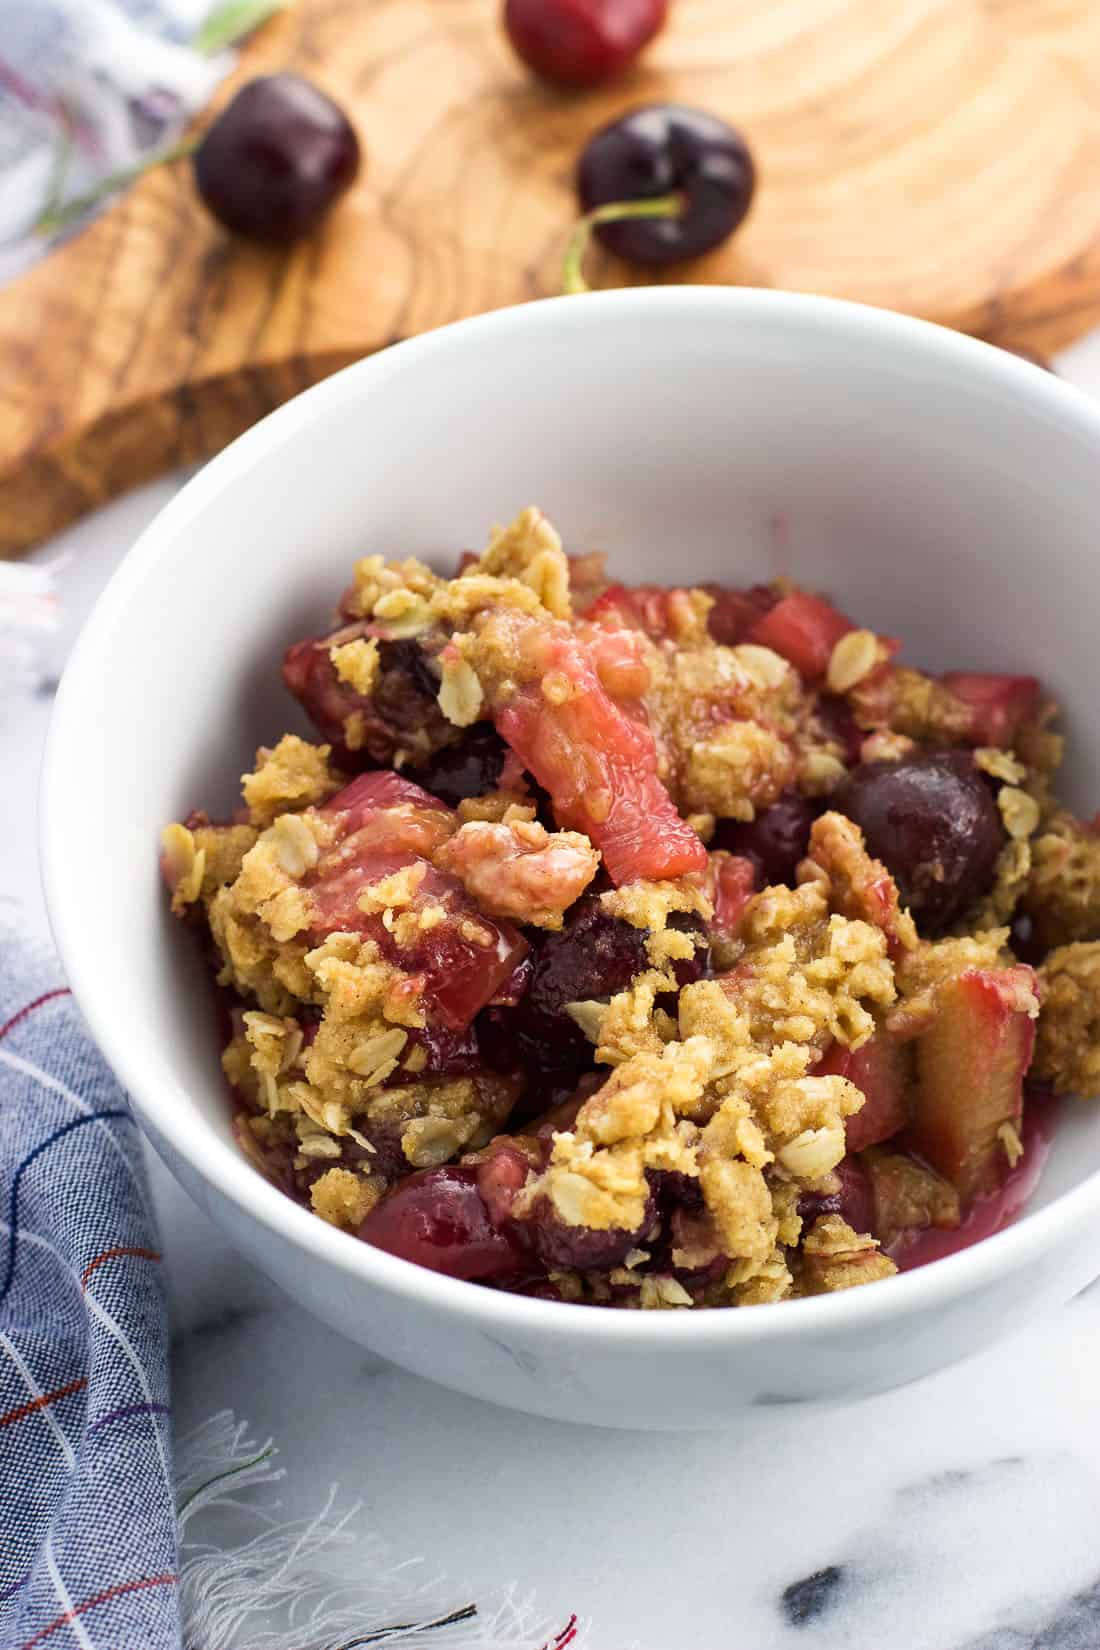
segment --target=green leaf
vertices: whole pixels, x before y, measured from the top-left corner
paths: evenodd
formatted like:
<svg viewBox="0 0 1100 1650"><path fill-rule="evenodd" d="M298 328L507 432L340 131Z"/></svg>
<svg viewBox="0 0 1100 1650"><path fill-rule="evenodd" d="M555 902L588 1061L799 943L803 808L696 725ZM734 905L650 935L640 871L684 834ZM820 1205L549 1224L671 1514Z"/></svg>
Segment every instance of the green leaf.
<svg viewBox="0 0 1100 1650"><path fill-rule="evenodd" d="M289 0L221 0L201 25L192 42L194 49L203 55L212 56L233 45L256 29L287 4Z"/></svg>

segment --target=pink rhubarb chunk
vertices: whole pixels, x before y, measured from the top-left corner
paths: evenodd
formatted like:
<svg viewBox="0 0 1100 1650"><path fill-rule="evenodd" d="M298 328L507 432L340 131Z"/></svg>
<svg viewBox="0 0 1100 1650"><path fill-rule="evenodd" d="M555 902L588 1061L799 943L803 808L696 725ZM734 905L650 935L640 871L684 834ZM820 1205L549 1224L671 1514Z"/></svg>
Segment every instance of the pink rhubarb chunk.
<svg viewBox="0 0 1100 1650"><path fill-rule="evenodd" d="M544 676L553 673L566 678L574 691L561 703L545 698L539 680L524 687L495 715L497 729L528 770L550 795L558 825L584 832L601 852L607 872L617 885L639 879L659 880L705 870L708 855L697 835L678 812L656 771L656 748L649 726L627 714L608 694L598 676L591 652L564 628L549 638L544 655Z"/></svg>
<svg viewBox="0 0 1100 1650"><path fill-rule="evenodd" d="M771 649L793 664L805 681L814 682L825 676L834 646L841 637L856 628L850 619L822 599L806 592L796 591L784 597L754 623L747 636L748 641Z"/></svg>
<svg viewBox="0 0 1100 1650"><path fill-rule="evenodd" d="M913 1080L913 1048L880 1031L860 1048L854 1050L835 1042L815 1069L815 1075L837 1075L847 1079L863 1092L866 1101L860 1111L847 1118L845 1128L848 1151L856 1152L889 1139L907 1125L910 1115Z"/></svg>
<svg viewBox="0 0 1100 1650"><path fill-rule="evenodd" d="M918 1154L956 1187L965 1205L1001 1182L1008 1165L1005 1125L1017 1130L1022 1114L1023 1080L1031 1060L1035 1038L1035 1023L1024 1006L1035 985L1034 971L1024 965L994 970L969 969L939 989L936 1018L916 1043L917 1079L910 1143Z"/></svg>
<svg viewBox="0 0 1100 1650"><path fill-rule="evenodd" d="M1040 681L1034 676L1012 676L983 673L948 672L941 678L943 685L970 708L972 721L969 736L975 744L1002 748L1010 746L1023 723L1036 714L1040 699Z"/></svg>

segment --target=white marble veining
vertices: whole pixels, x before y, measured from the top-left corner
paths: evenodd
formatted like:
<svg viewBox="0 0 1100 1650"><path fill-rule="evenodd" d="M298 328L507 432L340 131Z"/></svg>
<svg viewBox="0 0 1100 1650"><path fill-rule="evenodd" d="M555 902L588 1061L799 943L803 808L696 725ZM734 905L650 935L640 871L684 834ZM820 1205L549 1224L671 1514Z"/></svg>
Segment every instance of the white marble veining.
<svg viewBox="0 0 1100 1650"><path fill-rule="evenodd" d="M152 1163L174 1318L175 1401L181 1429L229 1406L280 1443L288 1473L281 1496L289 1516L313 1512L334 1481L399 1555L422 1556L429 1571L454 1576L457 1603L514 1582L551 1618L589 1617L591 1650L1041 1650L1100 1650L1100 1285L972 1362L896 1393L840 1409L792 1407L750 1413L728 1433L677 1435L598 1432L502 1412L406 1375L318 1325L234 1255L157 1163ZM46 927L37 882L34 797L51 695L47 691L0 706L0 755L5 795L0 899L20 901L34 927ZM179 483L173 479L147 487L66 533L39 555L68 551L62 629L46 646L48 667L57 674L91 601L136 534ZM1100 395L1099 333L1063 358L1064 376Z"/></svg>

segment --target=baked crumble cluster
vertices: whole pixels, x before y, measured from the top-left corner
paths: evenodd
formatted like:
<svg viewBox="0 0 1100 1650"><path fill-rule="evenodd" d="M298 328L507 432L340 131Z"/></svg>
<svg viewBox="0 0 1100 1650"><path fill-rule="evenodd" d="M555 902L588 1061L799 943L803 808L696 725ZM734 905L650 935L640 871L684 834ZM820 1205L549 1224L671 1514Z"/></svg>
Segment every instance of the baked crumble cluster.
<svg viewBox="0 0 1100 1650"><path fill-rule="evenodd" d="M161 859L174 910L204 936L229 1024L223 1058L242 1148L265 1175L328 1222L393 1253L451 1275L547 1299L647 1309L747 1305L850 1288L962 1246L1011 1217L1039 1172L1053 1092L1100 1096L1100 830L1066 813L1051 790L1063 743L1035 678L957 672L936 678L897 662L898 646L785 580L747 589L631 587L609 582L601 556L567 556L552 525L532 507L444 578L417 560L361 559L329 633L289 648L282 676L318 731L316 743L289 733L258 752L232 821L196 814L164 830Z"/></svg>

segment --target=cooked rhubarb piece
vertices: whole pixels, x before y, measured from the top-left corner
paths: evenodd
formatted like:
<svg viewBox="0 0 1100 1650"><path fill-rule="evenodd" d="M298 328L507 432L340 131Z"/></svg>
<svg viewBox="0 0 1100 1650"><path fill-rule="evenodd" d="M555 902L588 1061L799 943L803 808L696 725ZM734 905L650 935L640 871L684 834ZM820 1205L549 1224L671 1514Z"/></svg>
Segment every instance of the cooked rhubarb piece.
<svg viewBox="0 0 1100 1650"><path fill-rule="evenodd" d="M628 587L616 584L607 587L588 609L585 616L591 623L619 625L642 631L652 639L659 641L677 637L692 628L695 609L691 590L681 588L644 585Z"/></svg>
<svg viewBox="0 0 1100 1650"><path fill-rule="evenodd" d="M696 833L682 818L657 775L655 743L649 727L627 715L602 686L589 651L563 627L556 627L543 652L543 679L526 685L495 715L497 729L533 776L550 794L559 825L585 833L601 851L606 870L616 885L640 879L659 880L706 869L706 851ZM549 695L543 690L546 682L555 684Z"/></svg>
<svg viewBox="0 0 1100 1650"><path fill-rule="evenodd" d="M889 1241L887 1250L903 1272L958 1252L1000 1231L1019 1215L1033 1194L1050 1150L1057 1117L1057 1101L1028 1083L1020 1135L1022 1150L1013 1165L1006 1167L1002 1178L992 1191L977 1198L956 1225L908 1228Z"/></svg>
<svg viewBox="0 0 1100 1650"><path fill-rule="evenodd" d="M446 805L419 785L388 769L363 773L324 803L324 812L344 815L343 831L348 834L359 831L380 813L402 804L412 807L447 813Z"/></svg>
<svg viewBox="0 0 1100 1650"><path fill-rule="evenodd" d="M324 885L317 897L322 904L331 904L338 899L338 889L345 884L353 891L357 876L362 883L373 856L390 863L389 870L397 870L402 855L430 858L458 827L455 815L421 789L388 769L364 774L337 793L322 807L321 814L334 817L339 835L319 858L315 882ZM373 871L374 879L389 872ZM347 876L342 883L338 874L347 871Z"/></svg>
<svg viewBox="0 0 1100 1650"><path fill-rule="evenodd" d="M912 1047L881 1030L859 1049L852 1049L835 1042L815 1068L815 1075L834 1075L846 1078L864 1093L864 1104L860 1111L846 1119L845 1132L848 1150L854 1153L889 1139L908 1124L911 1107L914 1057Z"/></svg>
<svg viewBox="0 0 1100 1650"><path fill-rule="evenodd" d="M730 942L737 939L745 909L757 890L758 876L757 866L751 859L719 850L711 852L704 885L712 901L714 912L711 924L711 932L719 941Z"/></svg>
<svg viewBox="0 0 1100 1650"><path fill-rule="evenodd" d="M771 649L793 664L805 681L813 683L825 676L835 643L843 636L856 628L852 621L821 598L799 591L784 597L754 623L746 639Z"/></svg>
<svg viewBox="0 0 1100 1650"><path fill-rule="evenodd" d="M632 720L646 724L646 713L642 701L652 682L647 654L651 644L643 632L632 626L610 625L605 621L601 623L580 622L576 630L589 653L601 686Z"/></svg>
<svg viewBox="0 0 1100 1650"><path fill-rule="evenodd" d="M452 833L456 818L420 788L390 772L364 774L325 804L324 812L341 820L341 835L303 882L309 902L311 932L318 939L337 932L360 933L376 941L384 957L420 979L424 1001L447 1029L461 1030L503 988L528 952L527 942L511 924L484 915L456 876L435 867L428 859Z"/></svg>
<svg viewBox="0 0 1100 1650"><path fill-rule="evenodd" d="M1012 1160L1018 1140L1024 1077L1030 1064L1035 1038L1035 973L1027 966L994 970L968 969L939 989L934 1022L916 1043L917 1076L911 1141L915 1151L955 1186L965 1204L996 1186Z"/></svg>
<svg viewBox="0 0 1100 1650"><path fill-rule="evenodd" d="M883 1244L889 1245L902 1234L934 1228L952 1231L960 1225L960 1197L955 1187L929 1167L902 1153L871 1150L864 1159L870 1178L874 1202L873 1230Z"/></svg>
<svg viewBox="0 0 1100 1650"><path fill-rule="evenodd" d="M971 713L970 740L977 745L1005 748L1010 747L1021 726L1038 711L1040 696L1040 681L1032 676L1012 676L987 673L948 672L941 678L942 684L968 707Z"/></svg>
<svg viewBox="0 0 1100 1650"><path fill-rule="evenodd" d="M654 641L697 639L703 616L696 592L700 591L711 600L705 616L705 631L713 641L732 646L748 639L753 626L776 605L777 598L768 585L741 591L710 584L691 587L635 586L609 585L587 609L584 617L593 623L618 625L641 631Z"/></svg>
<svg viewBox="0 0 1100 1650"><path fill-rule="evenodd" d="M424 1006L449 1029L463 1029L508 980L528 950L527 942L511 924L483 916L457 880L411 854L388 854L373 850L352 860L330 876L323 873L307 885L312 914L311 931L318 940L337 932L357 932L376 941L384 957L420 980ZM387 906L364 913L360 903L380 884L405 872L410 875L410 897L391 927L384 922ZM429 912L428 921L417 927Z"/></svg>

